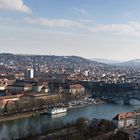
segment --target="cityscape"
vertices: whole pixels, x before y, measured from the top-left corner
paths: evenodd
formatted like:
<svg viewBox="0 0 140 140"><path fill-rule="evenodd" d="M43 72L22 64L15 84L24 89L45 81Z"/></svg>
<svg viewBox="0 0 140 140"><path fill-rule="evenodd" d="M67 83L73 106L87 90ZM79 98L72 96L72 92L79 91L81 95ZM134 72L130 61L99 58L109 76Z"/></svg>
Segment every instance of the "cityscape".
<svg viewBox="0 0 140 140"><path fill-rule="evenodd" d="M102 0L75 0L64 0L60 1L54 0L38 1L32 0L28 1L24 0L0 0L0 140L140 140L140 64L139 45L140 29L139 8L140 2L137 0L132 1L128 0L120 1L106 0L106 2Z"/></svg>

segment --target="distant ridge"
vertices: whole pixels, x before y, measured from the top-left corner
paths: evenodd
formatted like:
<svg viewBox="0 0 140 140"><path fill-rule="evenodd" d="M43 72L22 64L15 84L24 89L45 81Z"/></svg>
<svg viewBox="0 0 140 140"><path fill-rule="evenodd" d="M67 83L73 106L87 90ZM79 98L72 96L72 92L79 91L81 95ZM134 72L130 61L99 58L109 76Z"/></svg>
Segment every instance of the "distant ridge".
<svg viewBox="0 0 140 140"><path fill-rule="evenodd" d="M89 60L90 59L85 58L81 56L71 55L61 55L47 54L26 54L22 53L24 54L16 53L0 53L0 55L9 55L22 56L49 56L62 57L77 57Z"/></svg>
<svg viewBox="0 0 140 140"><path fill-rule="evenodd" d="M118 64L118 65L126 67L136 68L140 68L140 59L135 59L133 60L128 61L121 63Z"/></svg>
<svg viewBox="0 0 140 140"><path fill-rule="evenodd" d="M102 63L108 64L112 64L121 63L121 61L115 60L105 59L97 58L93 58L95 59L91 59L91 60Z"/></svg>
<svg viewBox="0 0 140 140"><path fill-rule="evenodd" d="M109 65L102 63L101 63L94 61L89 60L91 59L82 58L84 57L74 56L65 56L47 55L23 55L7 53L0 53L0 63L1 65L5 64L11 66L18 66L19 64L24 66L33 66L31 67L38 65L38 66L55 67L61 68L64 67L69 69L70 68L75 69L80 68L84 70L86 69L90 69L94 67L96 68L109 67L110 67Z"/></svg>
<svg viewBox="0 0 140 140"><path fill-rule="evenodd" d="M140 69L140 59L136 59L124 62L116 61L118 60L102 59L99 58L89 59L78 56L73 56L75 55L69 56L65 56L51 55L47 55L31 54L20 54L4 53L0 53L0 63L3 64L14 62L14 63L17 62L19 64L29 60L32 62L35 60L33 59L37 59L38 63L44 64L45 63L52 64L57 62L55 61L60 62L57 64L61 65L66 62L68 67L70 65L68 64L75 65L73 64L78 64L82 63L84 65L91 65L96 66L97 64L101 64L101 65L106 67L107 66L123 67L136 68ZM42 62L42 58L43 60L45 62ZM47 62L50 61L49 63ZM28 63L27 61L26 63Z"/></svg>

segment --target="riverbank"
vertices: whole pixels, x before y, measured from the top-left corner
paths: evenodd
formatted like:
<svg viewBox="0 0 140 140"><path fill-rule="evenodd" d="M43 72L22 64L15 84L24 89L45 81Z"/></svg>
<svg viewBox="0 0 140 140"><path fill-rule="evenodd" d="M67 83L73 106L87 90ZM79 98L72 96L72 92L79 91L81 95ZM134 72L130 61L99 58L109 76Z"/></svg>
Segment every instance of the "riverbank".
<svg viewBox="0 0 140 140"><path fill-rule="evenodd" d="M40 115L46 112L46 109L42 111L30 112L28 112L19 114L15 114L11 115L0 116L0 123L3 122L11 121L21 119L32 117ZM83 104L70 106L66 108L69 110L76 108L86 107L87 106L94 105L95 104L95 105L104 103L104 101L99 101L98 103L93 103L95 102L91 103Z"/></svg>
<svg viewBox="0 0 140 140"><path fill-rule="evenodd" d="M86 107L87 106L94 105L103 104L105 102L103 101L99 101L98 103L94 103L94 102L89 104L85 104L77 105L69 106L68 109L69 110L77 108Z"/></svg>
<svg viewBox="0 0 140 140"><path fill-rule="evenodd" d="M11 121L25 118L33 117L39 115L45 111L41 111L39 112L30 112L18 114L16 114L8 116L0 116L0 123L3 122Z"/></svg>
<svg viewBox="0 0 140 140"><path fill-rule="evenodd" d="M110 132L114 131L115 127L113 123L110 121L104 119L100 120L97 119L96 121L98 125L96 126L93 124L96 123L86 118L78 118L78 119L73 122L73 121L67 124L64 124L60 126L57 128L52 128L47 130L42 133L35 135L31 135L27 137L25 137L21 140L28 139L26 140L30 140L31 138L35 140L41 139L43 140L47 139L46 140L50 139L55 140L76 139L90 139L94 137L101 136ZM101 139L104 137L100 137ZM101 128L103 127L104 129Z"/></svg>

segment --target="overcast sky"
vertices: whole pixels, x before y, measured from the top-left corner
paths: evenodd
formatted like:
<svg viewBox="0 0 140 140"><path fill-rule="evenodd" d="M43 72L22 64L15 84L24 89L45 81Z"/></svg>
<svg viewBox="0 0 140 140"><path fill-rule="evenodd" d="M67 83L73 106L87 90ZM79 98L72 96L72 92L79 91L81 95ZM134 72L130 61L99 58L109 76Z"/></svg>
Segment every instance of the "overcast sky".
<svg viewBox="0 0 140 140"><path fill-rule="evenodd" d="M6 52L13 53L24 54L65 55L76 55L81 56L87 58L105 58L117 60L125 60L136 59L140 58L140 0L0 0L0 53Z"/></svg>

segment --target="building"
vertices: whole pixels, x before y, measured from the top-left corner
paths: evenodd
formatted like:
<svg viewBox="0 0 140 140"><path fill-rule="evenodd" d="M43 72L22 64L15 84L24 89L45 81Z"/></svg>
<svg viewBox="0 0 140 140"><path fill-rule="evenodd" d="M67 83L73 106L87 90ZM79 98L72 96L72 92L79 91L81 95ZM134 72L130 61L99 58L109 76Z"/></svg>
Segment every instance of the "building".
<svg viewBox="0 0 140 140"><path fill-rule="evenodd" d="M137 124L140 125L140 109L136 110L135 109L136 114L135 118L136 117Z"/></svg>
<svg viewBox="0 0 140 140"><path fill-rule="evenodd" d="M34 78L34 70L32 69L28 69L27 72L27 78Z"/></svg>
<svg viewBox="0 0 140 140"><path fill-rule="evenodd" d="M24 79L24 73L22 72L17 72L16 74L15 72L15 77L16 79L20 79L20 80Z"/></svg>
<svg viewBox="0 0 140 140"><path fill-rule="evenodd" d="M21 104L34 102L38 101L42 101L41 102L46 104L47 103L57 103L55 102L61 100L59 99L63 97L59 94L48 95L44 94L26 94L24 95L23 95L19 97L19 101Z"/></svg>
<svg viewBox="0 0 140 140"><path fill-rule="evenodd" d="M135 116L133 115L135 115L134 112L128 112L126 113L120 113L116 115L113 119L113 121L116 127L119 128L125 128L131 126L135 126L136 124Z"/></svg>
<svg viewBox="0 0 140 140"><path fill-rule="evenodd" d="M8 79L0 79L0 91L2 91L6 90L6 88L8 84Z"/></svg>
<svg viewBox="0 0 140 140"><path fill-rule="evenodd" d="M117 128L128 128L132 126L135 126L140 125L140 112L136 111L131 112L121 113L120 113L116 115L113 119L113 121Z"/></svg>
<svg viewBox="0 0 140 140"><path fill-rule="evenodd" d="M32 84L28 84L20 85L15 84L11 85L8 85L7 87L7 91L11 93L19 93L22 92L20 93L30 91L32 90Z"/></svg>
<svg viewBox="0 0 140 140"><path fill-rule="evenodd" d="M4 115L5 112L10 113L8 114L12 113L13 110L14 112L15 105L17 101L18 103L19 99L19 97L22 95L15 95L13 96L6 96L0 97L0 115Z"/></svg>
<svg viewBox="0 0 140 140"><path fill-rule="evenodd" d="M121 130L121 132L127 134L129 138L129 140L140 140L140 128L138 127L132 127L134 128L129 128Z"/></svg>
<svg viewBox="0 0 140 140"><path fill-rule="evenodd" d="M79 94L77 93L84 94L85 92L85 88L80 84L73 84L69 86L69 93L74 94Z"/></svg>
<svg viewBox="0 0 140 140"><path fill-rule="evenodd" d="M17 80L12 84L7 86L7 91L10 93L17 93L31 91L33 90L33 86L34 86L38 83L36 81L30 80Z"/></svg>
<svg viewBox="0 0 140 140"><path fill-rule="evenodd" d="M0 79L0 96L5 96L6 95L6 91L8 83L8 79Z"/></svg>
<svg viewBox="0 0 140 140"><path fill-rule="evenodd" d="M47 93L49 92L49 88L47 82L32 80L33 79L28 80L30 79L26 80L17 80L12 84L7 86L7 92L12 94L23 93L27 92L30 93L28 92L41 93Z"/></svg>
<svg viewBox="0 0 140 140"><path fill-rule="evenodd" d="M130 128L132 129L128 130L128 135L129 133L130 140L140 140L140 128Z"/></svg>

